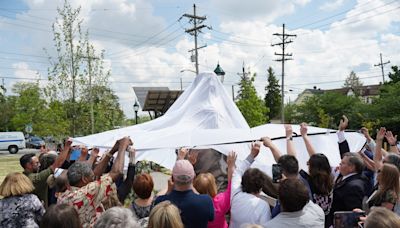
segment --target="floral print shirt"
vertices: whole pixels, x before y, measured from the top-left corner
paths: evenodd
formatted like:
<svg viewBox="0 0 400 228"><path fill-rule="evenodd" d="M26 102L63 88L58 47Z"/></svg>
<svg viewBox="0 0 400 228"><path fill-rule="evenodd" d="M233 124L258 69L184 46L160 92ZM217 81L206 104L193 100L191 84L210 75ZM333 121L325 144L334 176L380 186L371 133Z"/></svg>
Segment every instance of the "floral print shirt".
<svg viewBox="0 0 400 228"><path fill-rule="evenodd" d="M32 194L26 194L21 196L12 196L4 198L0 200L0 227L5 228L23 227L30 228L38 228L40 221L42 217L45 212L44 206L36 195Z"/></svg>
<svg viewBox="0 0 400 228"><path fill-rule="evenodd" d="M110 175L105 174L98 180L92 182L80 188L70 186L72 188L61 194L58 199L58 204L65 203L74 206L78 212L82 226L84 227L93 227L98 217L105 211L103 206L102 201L107 200L113 191L117 192L116 191L116 187Z"/></svg>

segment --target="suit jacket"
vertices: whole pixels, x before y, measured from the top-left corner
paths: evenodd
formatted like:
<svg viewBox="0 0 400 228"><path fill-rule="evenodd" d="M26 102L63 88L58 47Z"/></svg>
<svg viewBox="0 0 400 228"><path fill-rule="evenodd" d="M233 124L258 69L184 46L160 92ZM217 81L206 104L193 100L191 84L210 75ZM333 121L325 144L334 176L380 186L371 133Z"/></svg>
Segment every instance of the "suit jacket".
<svg viewBox="0 0 400 228"><path fill-rule="evenodd" d="M344 180L340 181L341 175L338 177L333 189L333 200L331 209L330 213L327 217L328 226L333 224L334 212L339 211L351 211L356 208L362 208L362 204L364 197L368 195L369 190L369 186L368 179L364 175L360 174L356 174L349 177Z"/></svg>

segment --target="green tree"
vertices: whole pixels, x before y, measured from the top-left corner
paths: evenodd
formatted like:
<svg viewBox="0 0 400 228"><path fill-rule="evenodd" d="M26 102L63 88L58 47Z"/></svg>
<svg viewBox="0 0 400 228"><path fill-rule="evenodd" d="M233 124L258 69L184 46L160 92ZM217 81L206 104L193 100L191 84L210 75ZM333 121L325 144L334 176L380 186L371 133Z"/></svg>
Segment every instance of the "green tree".
<svg viewBox="0 0 400 228"><path fill-rule="evenodd" d="M253 84L256 76L255 73L252 77L248 78L245 76L242 77L240 83L239 82L240 89L238 93L236 104L246 120L250 127L261 125L267 122L267 115L269 111L260 97L258 97L257 92Z"/></svg>
<svg viewBox="0 0 400 228"><path fill-rule="evenodd" d="M400 70L398 66L392 66L391 68L393 72L389 72L389 75L388 75L391 80L390 83L396 83L400 81Z"/></svg>
<svg viewBox="0 0 400 228"><path fill-rule="evenodd" d="M330 93L326 93L317 95L307 98L304 103L300 105L297 109L298 115L298 122L305 122L322 127L336 128L343 114L347 115L350 121L349 124L349 128L359 128L366 117L368 113L361 112L361 110L364 110L365 104L362 104L360 100L356 97L348 96L337 93Z"/></svg>
<svg viewBox="0 0 400 228"><path fill-rule="evenodd" d="M90 118L90 104L92 104L96 87L106 87L110 73L103 68L104 50L97 55L93 46L89 41L89 32L83 34L81 30L82 19L80 17L80 7L75 9L65 0L63 8L58 8L58 17L52 27L54 36L54 41L56 57L49 55L51 66L48 72L49 84L46 90L46 95L52 100L61 100L65 106L63 110L67 110L67 117L70 122L70 131L71 135L80 134L78 135L87 134L87 125L91 126L91 122L84 121L76 124L77 120L81 119L89 114ZM89 103L89 108L88 110L85 103ZM96 129L97 132L103 129ZM83 130L79 132L78 128ZM47 54L50 51L46 50Z"/></svg>
<svg viewBox="0 0 400 228"><path fill-rule="evenodd" d="M13 125L11 121L12 118L15 114L15 106L16 96L6 96L0 95L0 105L1 109L0 116L0 131L11 131L16 130Z"/></svg>
<svg viewBox="0 0 400 228"><path fill-rule="evenodd" d="M372 105L371 114L371 119L374 119L377 124L375 127L385 126L387 128L391 130L396 134L400 134L400 98L399 100L400 94L400 82L389 84L383 85L380 91L379 98L375 99Z"/></svg>
<svg viewBox="0 0 400 228"><path fill-rule="evenodd" d="M14 105L15 112L11 120L14 130L20 131L24 131L26 124L32 124L33 130L33 134L37 134L40 130L40 124L44 119L43 115L43 111L46 107L46 101L44 100L40 89L38 83L19 82L13 85L12 91L17 94L16 99Z"/></svg>
<svg viewBox="0 0 400 228"><path fill-rule="evenodd" d="M360 94L360 90L363 85L359 78L354 71L351 71L349 75L346 79L344 83L344 88L352 88L355 93L356 97L357 96Z"/></svg>
<svg viewBox="0 0 400 228"><path fill-rule="evenodd" d="M268 84L265 88L266 94L264 99L265 105L269 110L269 120L270 120L278 116L281 112L281 98L279 82L275 76L275 74L272 68L270 66L267 71L268 71Z"/></svg>

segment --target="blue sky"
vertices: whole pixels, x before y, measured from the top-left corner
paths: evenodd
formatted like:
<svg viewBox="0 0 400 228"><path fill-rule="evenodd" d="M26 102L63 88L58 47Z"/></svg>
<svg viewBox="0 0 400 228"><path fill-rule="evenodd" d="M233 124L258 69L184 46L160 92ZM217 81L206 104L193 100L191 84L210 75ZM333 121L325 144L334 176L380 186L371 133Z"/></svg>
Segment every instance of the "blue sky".
<svg viewBox="0 0 400 228"><path fill-rule="evenodd" d="M188 51L194 47L192 36L184 33L184 29L191 26L186 18L179 19L183 13L193 13L192 5L196 2L198 15L205 15L208 19L203 23L213 28L203 30L199 37L199 45L208 45L199 51L200 72L213 70L218 62L227 73L224 84L229 93L233 84L237 90L238 76L244 61L246 70L257 75L255 84L260 96L264 95L267 67L272 66L279 79L281 74L280 63L275 61L274 52L280 52L279 47L271 47L272 43L280 42L278 38L271 35L282 31L282 23L286 24L288 33L298 35L288 47L288 52L293 53L294 60L287 62L285 83L288 99L294 100L302 90L315 86L324 89L341 87L347 75L354 70L366 85L379 83L382 79L380 69L372 65L379 63L379 53L383 53L384 61L392 61L385 68L386 75L390 70L390 65L400 65L400 2L391 0L250 0L246 1L234 0L211 0L199 1L169 0L108 0L86 1L70 0L72 6L82 6L83 28L89 30L91 41L98 50L105 50L106 66L112 70L111 86L119 97L121 106L128 117L133 117L132 105L135 99L132 86L168 86L172 89L180 89L180 77L186 86L193 80L194 74L188 71L181 73L183 69L194 70ZM63 1L47 0L1 0L0 5L0 79L2 77L10 95L13 84L19 81L31 81L38 78L46 79L48 63L44 47L51 55L53 46L51 26L55 19L57 6L62 6ZM41 86L46 86L46 80L40 80Z"/></svg>

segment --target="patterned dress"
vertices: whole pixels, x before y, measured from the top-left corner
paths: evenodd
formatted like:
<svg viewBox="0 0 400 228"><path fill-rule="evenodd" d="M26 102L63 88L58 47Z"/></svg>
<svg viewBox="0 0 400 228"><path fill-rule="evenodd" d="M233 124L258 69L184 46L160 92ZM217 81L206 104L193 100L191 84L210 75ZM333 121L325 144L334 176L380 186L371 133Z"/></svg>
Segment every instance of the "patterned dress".
<svg viewBox="0 0 400 228"><path fill-rule="evenodd" d="M60 195L57 203L60 204L65 203L74 206L78 213L83 227L93 227L93 226L97 219L105 210L102 201L106 200L109 198L113 191L116 192L116 188L111 177L107 174L104 174L99 180L91 182L81 188L73 187Z"/></svg>
<svg viewBox="0 0 400 228"><path fill-rule="evenodd" d="M23 227L30 228L38 228L40 221L42 217L45 212L43 205L35 194L26 194L21 196L13 196L5 198L0 200L0 227L5 228Z"/></svg>

